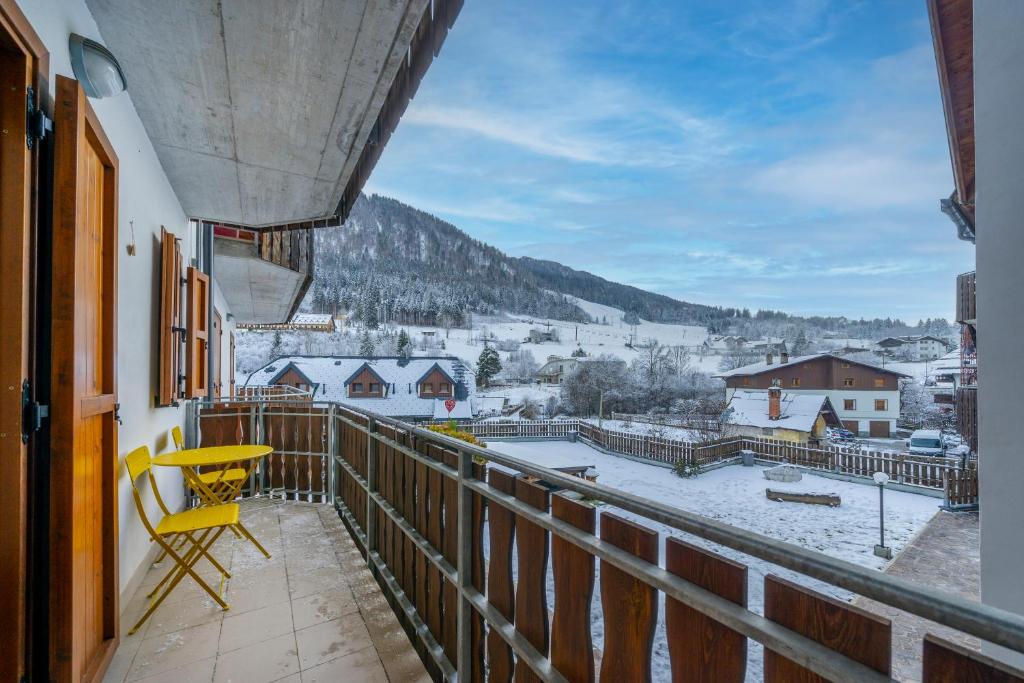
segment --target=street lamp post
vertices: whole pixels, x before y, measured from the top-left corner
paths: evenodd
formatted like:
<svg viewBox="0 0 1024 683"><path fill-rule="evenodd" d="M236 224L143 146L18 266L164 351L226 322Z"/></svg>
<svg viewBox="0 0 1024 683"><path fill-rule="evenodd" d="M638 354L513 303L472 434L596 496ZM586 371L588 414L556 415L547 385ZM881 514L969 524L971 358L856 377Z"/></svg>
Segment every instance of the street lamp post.
<svg viewBox="0 0 1024 683"><path fill-rule="evenodd" d="M888 560L892 559L892 549L885 546L884 521L884 489L885 485L889 480L889 475L880 471L873 474L873 479L878 486L879 490L879 523L880 543L874 546L874 555Z"/></svg>

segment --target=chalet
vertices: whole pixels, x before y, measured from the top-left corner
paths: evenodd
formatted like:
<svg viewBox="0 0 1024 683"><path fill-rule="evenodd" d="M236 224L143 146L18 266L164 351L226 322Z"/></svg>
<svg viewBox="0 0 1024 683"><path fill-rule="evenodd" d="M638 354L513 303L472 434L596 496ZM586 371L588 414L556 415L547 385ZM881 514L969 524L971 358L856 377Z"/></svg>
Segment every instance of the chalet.
<svg viewBox="0 0 1024 683"><path fill-rule="evenodd" d="M933 336L920 335L918 336L908 336L888 337L878 341L875 345L877 351L885 355L890 355L916 361L929 360L935 360L946 354L954 346L947 341Z"/></svg>
<svg viewBox="0 0 1024 683"><path fill-rule="evenodd" d="M537 382L544 384L562 384L567 376L576 370L583 363L624 363L619 358L609 361L607 357L596 358L592 357L562 357L551 355L536 373Z"/></svg>
<svg viewBox="0 0 1024 683"><path fill-rule="evenodd" d="M709 337L703 344L702 350L705 355L723 355L729 352L741 350L745 347L747 341L743 336L730 335Z"/></svg>
<svg viewBox="0 0 1024 683"><path fill-rule="evenodd" d="M846 428L858 435L877 437L889 437L894 433L900 413L899 381L909 376L898 372L829 353L823 353L794 357L783 354L776 360L774 355L768 353L765 361L718 374L726 383L726 399L731 400L736 391L755 391L766 392L776 384L792 394L823 394L827 396Z"/></svg>
<svg viewBox="0 0 1024 683"><path fill-rule="evenodd" d="M553 329L542 329L534 328L529 331L529 335L526 341L529 343L541 343L554 341L558 341L558 337L557 332Z"/></svg>
<svg viewBox="0 0 1024 683"><path fill-rule="evenodd" d="M252 373L246 382L246 387L269 386L289 386L309 392L313 401L334 401L386 416L413 420L436 419L468 419L474 416L475 397L472 390L475 384L472 370L459 359L452 357L375 357L349 356L336 357L314 356L280 357ZM448 411L451 400L455 406Z"/></svg>
<svg viewBox="0 0 1024 683"><path fill-rule="evenodd" d="M841 427L842 423L829 398L825 394L784 392L777 386L764 391L739 390L733 393L726 411L725 423L729 433L744 436L766 436L778 439L802 443L812 442L825 438L826 427Z"/></svg>
<svg viewBox="0 0 1024 683"><path fill-rule="evenodd" d="M315 331L328 332L334 332L337 328L334 317L330 314L296 313L288 323L238 323L238 329L263 330Z"/></svg>

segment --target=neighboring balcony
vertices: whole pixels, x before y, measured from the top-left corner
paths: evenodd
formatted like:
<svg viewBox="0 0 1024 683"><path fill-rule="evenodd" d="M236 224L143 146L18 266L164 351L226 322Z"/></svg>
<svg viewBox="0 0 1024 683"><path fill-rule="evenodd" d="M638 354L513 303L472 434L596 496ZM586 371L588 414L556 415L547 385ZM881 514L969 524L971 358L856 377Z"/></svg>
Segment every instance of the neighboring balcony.
<svg viewBox="0 0 1024 683"><path fill-rule="evenodd" d="M963 324L976 324L977 315L976 308L976 272L970 272L957 275L956 312L956 321Z"/></svg>
<svg viewBox="0 0 1024 683"><path fill-rule="evenodd" d="M287 322L294 315L313 280L314 268L314 227L276 229L251 229L222 225L214 225L214 275L220 285L231 311L239 323L269 324Z"/></svg>
<svg viewBox="0 0 1024 683"><path fill-rule="evenodd" d="M956 414L958 431L973 452L978 453L978 397L977 386L962 386L956 393Z"/></svg>

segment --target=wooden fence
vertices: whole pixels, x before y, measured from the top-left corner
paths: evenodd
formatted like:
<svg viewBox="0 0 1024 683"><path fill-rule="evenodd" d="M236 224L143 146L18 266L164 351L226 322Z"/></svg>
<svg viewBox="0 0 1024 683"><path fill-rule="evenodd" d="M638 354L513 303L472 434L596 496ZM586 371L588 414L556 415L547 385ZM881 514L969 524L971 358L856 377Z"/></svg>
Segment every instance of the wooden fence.
<svg viewBox="0 0 1024 683"><path fill-rule="evenodd" d="M894 483L943 491L947 494L947 507L962 507L977 504L977 469L975 460L964 463L960 458L947 458L845 448L840 446L811 447L806 445L767 437L725 437L707 442L691 442L602 428L586 420L503 420L468 423L462 426L480 438L564 438L576 435L608 451L671 466L681 463L703 467L738 457L743 450L752 451L757 459L784 464L791 464L847 476L870 479L875 472L886 472Z"/></svg>

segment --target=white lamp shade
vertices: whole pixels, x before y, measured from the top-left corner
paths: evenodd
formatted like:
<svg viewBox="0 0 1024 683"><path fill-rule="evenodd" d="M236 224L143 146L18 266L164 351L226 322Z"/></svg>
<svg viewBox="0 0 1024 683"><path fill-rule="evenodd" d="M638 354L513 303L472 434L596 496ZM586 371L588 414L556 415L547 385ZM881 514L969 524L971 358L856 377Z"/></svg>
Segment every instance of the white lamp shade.
<svg viewBox="0 0 1024 683"><path fill-rule="evenodd" d="M125 90L127 85L125 77L114 55L100 43L76 34L70 34L69 45L72 68L76 78L81 84L87 96L98 99L113 96Z"/></svg>
<svg viewBox="0 0 1024 683"><path fill-rule="evenodd" d="M875 483L881 485L885 485L890 479L889 475L884 472L879 471L873 474L873 479Z"/></svg>

